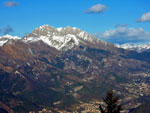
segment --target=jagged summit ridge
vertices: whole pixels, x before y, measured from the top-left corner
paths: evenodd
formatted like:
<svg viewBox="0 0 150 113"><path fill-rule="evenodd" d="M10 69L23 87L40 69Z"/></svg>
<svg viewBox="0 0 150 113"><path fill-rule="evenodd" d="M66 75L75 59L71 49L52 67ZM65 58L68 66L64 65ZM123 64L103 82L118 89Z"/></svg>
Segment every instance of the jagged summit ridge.
<svg viewBox="0 0 150 113"><path fill-rule="evenodd" d="M68 49L67 50L79 45L82 43L86 44L85 43L85 41L87 41L91 43L99 42L100 40L97 39L88 33L80 30L81 29L75 28L77 27L72 27L68 26L64 28L55 28L51 26L47 25L43 25L39 27L34 30L33 31L33 32L27 35L23 38L23 41L26 42L30 43L35 42L40 40L52 47L53 47L59 50L64 50Z"/></svg>

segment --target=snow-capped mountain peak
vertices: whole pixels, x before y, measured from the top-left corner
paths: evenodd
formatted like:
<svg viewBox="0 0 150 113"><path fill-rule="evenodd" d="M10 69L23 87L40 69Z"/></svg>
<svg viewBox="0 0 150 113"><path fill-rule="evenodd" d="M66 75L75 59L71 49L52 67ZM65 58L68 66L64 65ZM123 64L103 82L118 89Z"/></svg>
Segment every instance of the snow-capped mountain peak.
<svg viewBox="0 0 150 113"><path fill-rule="evenodd" d="M24 42L28 42L30 43L35 42L40 40L52 47L56 48L56 49L60 50L64 49L63 50L74 48L72 47L77 46L80 44L85 42L86 41L90 42L91 43L95 43L99 41L99 40L94 37L88 33L80 30L81 29L75 28L77 27L72 27L68 26L64 28L60 27L62 28L55 28L51 26L47 25L44 25L37 28L31 33L25 36L23 39Z"/></svg>
<svg viewBox="0 0 150 113"><path fill-rule="evenodd" d="M21 39L17 36L13 36L6 34L8 35L0 36L0 46L2 46L7 43L9 42L7 41L13 40L17 40Z"/></svg>

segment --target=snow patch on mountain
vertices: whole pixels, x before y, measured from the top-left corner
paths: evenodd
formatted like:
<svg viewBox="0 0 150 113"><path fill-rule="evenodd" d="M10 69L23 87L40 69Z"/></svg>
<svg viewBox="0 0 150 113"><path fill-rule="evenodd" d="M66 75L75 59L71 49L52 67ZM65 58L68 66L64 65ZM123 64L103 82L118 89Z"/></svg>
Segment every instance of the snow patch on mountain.
<svg viewBox="0 0 150 113"><path fill-rule="evenodd" d="M6 40L2 41L4 40L0 41L0 46L2 46L6 43L7 43L8 40Z"/></svg>
<svg viewBox="0 0 150 113"><path fill-rule="evenodd" d="M79 43L76 36L69 34L65 36L52 36L51 39L50 39L45 36L41 36L40 38L42 41L50 46L51 46L59 50L60 50L65 47L65 46L70 45L69 49L71 49L74 45L78 45ZM74 42L71 44L68 43L72 40Z"/></svg>

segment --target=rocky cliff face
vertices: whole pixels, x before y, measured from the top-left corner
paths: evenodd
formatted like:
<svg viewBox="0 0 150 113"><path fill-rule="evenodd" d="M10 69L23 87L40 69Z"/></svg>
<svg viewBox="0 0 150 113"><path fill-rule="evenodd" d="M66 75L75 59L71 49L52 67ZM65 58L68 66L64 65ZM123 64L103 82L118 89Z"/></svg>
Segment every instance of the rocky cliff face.
<svg viewBox="0 0 150 113"><path fill-rule="evenodd" d="M13 110L19 112L23 111L26 112L33 110L38 110L44 107L64 109L70 108L68 106L72 105L77 104L95 99L99 100L100 98L110 86L118 91L122 91L122 94L125 96L128 92L124 85L130 83L135 76L133 75L140 73L150 73L146 71L150 68L150 66L148 62L149 58L143 59L139 59L132 56L139 53L133 52L115 47L114 45L97 39L91 35L86 32L81 31L80 29L68 27L64 28L56 28L46 25L44 25L36 29L31 33L27 35L21 39L14 39L4 44L0 48L0 101L7 106Z"/></svg>

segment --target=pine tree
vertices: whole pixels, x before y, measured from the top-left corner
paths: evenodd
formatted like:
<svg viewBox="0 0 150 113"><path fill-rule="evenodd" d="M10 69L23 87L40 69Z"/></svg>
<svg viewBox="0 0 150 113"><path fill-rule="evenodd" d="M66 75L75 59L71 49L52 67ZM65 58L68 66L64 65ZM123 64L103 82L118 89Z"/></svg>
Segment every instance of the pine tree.
<svg viewBox="0 0 150 113"><path fill-rule="evenodd" d="M114 97L113 91L111 88L109 92L108 91L105 98L103 98L104 103L105 101L106 107L107 108L103 108L100 104L99 108L101 112L102 113L120 113L121 109L122 111L122 107L119 103L118 105L119 96Z"/></svg>

